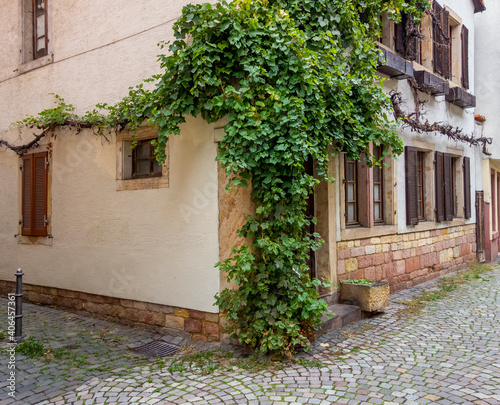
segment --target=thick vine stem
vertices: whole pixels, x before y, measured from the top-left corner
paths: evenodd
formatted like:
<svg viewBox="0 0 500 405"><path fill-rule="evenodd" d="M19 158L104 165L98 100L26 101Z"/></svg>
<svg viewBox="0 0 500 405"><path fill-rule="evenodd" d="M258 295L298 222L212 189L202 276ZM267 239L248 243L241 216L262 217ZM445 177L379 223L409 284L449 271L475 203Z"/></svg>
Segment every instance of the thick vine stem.
<svg viewBox="0 0 500 405"><path fill-rule="evenodd" d="M61 123L44 128L38 128L43 130L40 134L33 133L34 139L27 143L20 145L14 145L0 138L0 146L4 146L13 151L20 156L21 156L29 152L30 150L39 146L39 141L46 136L52 133L55 128L68 127L76 129L76 134L78 134L84 129L95 129L94 133L103 137L108 142L110 142L103 132L103 128L97 123L91 123L80 120L68 119ZM120 124L115 129L122 131L126 124Z"/></svg>
<svg viewBox="0 0 500 405"><path fill-rule="evenodd" d="M6 141L0 138L0 146L3 145L12 150L17 154L21 156L28 152L30 149L38 146L38 142L50 132L50 128L48 128L43 130L40 134L34 134L34 139L26 144L20 145L13 145Z"/></svg>
<svg viewBox="0 0 500 405"><path fill-rule="evenodd" d="M401 93L394 91L390 91L390 96L393 108L395 118L401 120L405 126L409 127L413 131L424 133L436 132L446 136L451 140L467 143L473 146L482 146L482 150L484 154L489 156L492 154L487 151L486 146L492 144L492 138L488 138L484 137L476 138L472 135L464 134L462 129L446 123L442 124L438 123L429 123L428 121L422 122L420 119L420 114L416 112L409 114L402 110L403 99ZM420 103L417 107L418 112Z"/></svg>

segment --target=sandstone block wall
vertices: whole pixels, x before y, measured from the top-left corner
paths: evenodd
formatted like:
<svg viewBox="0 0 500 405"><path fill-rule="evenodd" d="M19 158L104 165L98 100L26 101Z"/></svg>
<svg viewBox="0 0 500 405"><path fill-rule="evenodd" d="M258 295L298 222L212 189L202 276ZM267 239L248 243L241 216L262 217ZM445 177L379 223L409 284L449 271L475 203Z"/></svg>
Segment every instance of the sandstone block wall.
<svg viewBox="0 0 500 405"><path fill-rule="evenodd" d="M162 330L168 333L188 337L194 341L211 342L220 340L221 333L218 314L126 299L122 299L56 288L27 284L23 284L23 301L44 305L51 305L61 308L84 313L91 316L131 326L146 327L150 329ZM0 280L0 294L6 295L7 293L16 291L14 282Z"/></svg>
<svg viewBox="0 0 500 405"><path fill-rule="evenodd" d="M442 229L404 234L398 234L347 241L337 242L338 264L338 271L339 279L355 279L364 278L372 280L389 280L392 293L430 280L448 273L466 268L475 259L476 245L475 224Z"/></svg>

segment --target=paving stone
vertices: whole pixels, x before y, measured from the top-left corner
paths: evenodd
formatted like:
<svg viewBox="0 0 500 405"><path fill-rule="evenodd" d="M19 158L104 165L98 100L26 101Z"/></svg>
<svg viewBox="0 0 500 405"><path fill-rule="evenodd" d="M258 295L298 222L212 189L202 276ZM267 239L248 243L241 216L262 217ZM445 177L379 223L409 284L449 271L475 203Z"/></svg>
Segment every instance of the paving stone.
<svg viewBox="0 0 500 405"><path fill-rule="evenodd" d="M25 304L25 334L44 341L47 348L67 350L67 357L30 359L20 355L16 360L18 399L0 398L0 404L16 403L25 404L127 404L131 403L166 404L289 404L418 404L437 403L446 405L464 403L494 405L499 404L500 366L499 356L500 336L500 307L497 296L500 286L500 272L497 268L485 277L488 281L474 280L437 302L433 302L415 317L399 317L398 312L405 307L398 303L425 289L436 288L436 281L392 295L391 304L382 316L367 319L319 339L308 353L300 353L299 358L310 361L322 361L323 367L307 367L287 361L282 370L253 372L238 369L230 371L216 370L208 376L192 370L169 373L168 364L160 368L151 360L132 354L128 349L159 338L174 344L185 344L182 338L155 334L49 308ZM5 299L0 299L0 329L6 326ZM0 388L5 392L6 370L0 370ZM211 349L218 346L197 344L196 348Z"/></svg>

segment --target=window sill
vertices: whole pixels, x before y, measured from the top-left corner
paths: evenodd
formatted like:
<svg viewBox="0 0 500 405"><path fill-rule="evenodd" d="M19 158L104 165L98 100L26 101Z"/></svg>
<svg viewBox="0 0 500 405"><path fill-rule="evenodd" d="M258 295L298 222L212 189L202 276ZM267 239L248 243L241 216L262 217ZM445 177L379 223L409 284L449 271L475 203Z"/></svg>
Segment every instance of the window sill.
<svg viewBox="0 0 500 405"><path fill-rule="evenodd" d="M392 78L399 80L406 79L413 76L413 67L411 62L398 55L394 52L388 48L381 44L378 44L378 49L382 51L382 55L379 56L379 64L377 68L377 71L386 75Z"/></svg>
<svg viewBox="0 0 500 405"><path fill-rule="evenodd" d="M160 177L155 177L142 179L120 180L116 180L116 191L146 190L151 189L168 188L169 184L168 173L166 175L164 172L164 175Z"/></svg>
<svg viewBox="0 0 500 405"><path fill-rule="evenodd" d="M17 242L18 244L27 245L37 245L52 246L53 244L53 237L47 236L35 236L17 235Z"/></svg>
<svg viewBox="0 0 500 405"><path fill-rule="evenodd" d="M398 230L396 225L377 225L370 228L363 227L349 228L341 230L341 241L350 240L361 239L365 238L382 236L397 233Z"/></svg>
<svg viewBox="0 0 500 405"><path fill-rule="evenodd" d="M414 226L407 226L407 230L400 231L400 233L409 233L433 230L447 228L455 226L462 226L466 224L465 218L455 218L451 221L437 222L428 220L430 221L421 222Z"/></svg>
<svg viewBox="0 0 500 405"><path fill-rule="evenodd" d="M17 70L18 74L23 74L28 72L53 63L53 55L52 53L50 54L45 56L31 61L20 65Z"/></svg>

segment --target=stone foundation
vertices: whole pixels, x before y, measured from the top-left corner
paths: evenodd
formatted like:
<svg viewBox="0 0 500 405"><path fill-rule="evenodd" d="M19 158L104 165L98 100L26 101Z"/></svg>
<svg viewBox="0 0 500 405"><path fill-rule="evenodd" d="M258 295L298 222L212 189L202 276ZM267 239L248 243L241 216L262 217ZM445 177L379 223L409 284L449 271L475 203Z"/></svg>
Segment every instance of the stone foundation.
<svg viewBox="0 0 500 405"><path fill-rule="evenodd" d="M156 304L104 296L62 289L27 284L23 284L23 300L34 304L49 305L61 308L84 313L94 317L108 320L130 326L152 328L172 334L190 338L194 341L211 342L220 340L221 333L218 314ZM0 293L5 296L10 292L15 292L15 282L0 280Z"/></svg>
<svg viewBox="0 0 500 405"><path fill-rule="evenodd" d="M408 288L458 270L467 268L475 259L476 245L475 224L471 224L430 231L417 232L406 234L399 234L340 242L337 243L338 262L338 271L339 279L355 279L364 278L377 281L389 280L392 293Z"/></svg>

